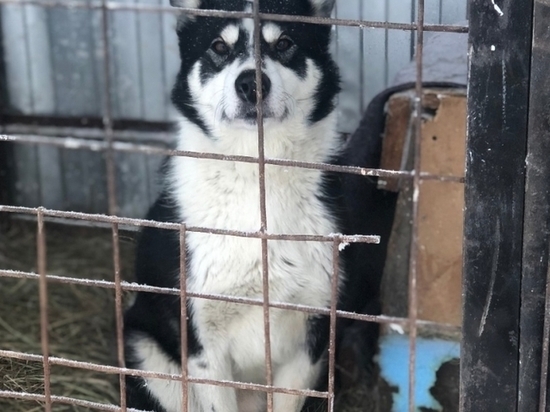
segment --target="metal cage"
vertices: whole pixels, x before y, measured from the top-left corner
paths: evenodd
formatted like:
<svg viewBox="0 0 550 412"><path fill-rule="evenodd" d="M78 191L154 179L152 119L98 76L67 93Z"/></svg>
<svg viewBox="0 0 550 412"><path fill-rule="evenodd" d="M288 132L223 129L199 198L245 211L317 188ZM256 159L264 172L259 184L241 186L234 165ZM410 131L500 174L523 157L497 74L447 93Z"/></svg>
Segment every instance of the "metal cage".
<svg viewBox="0 0 550 412"><path fill-rule="evenodd" d="M1 134L0 143L34 144L98 152L105 156L108 215L64 211L50 208L0 204L0 214L30 215L37 223L37 273L0 269L0 277L28 279L39 283L42 355L0 349L0 357L43 363L44 394L0 390L0 397L41 401L48 412L57 404L71 404L94 410L126 411L124 375L132 375L182 381L184 406L188 383L218 385L267 392L268 412L273 411L273 393L297 394L328 399L328 411L334 411L335 328L337 317L380 323L392 323L406 326L409 332L408 393L409 412L415 412L416 341L418 328L429 323L418 319L416 261L418 253L418 193L422 181L445 178L420 172L421 141L417 138L414 145L414 167L411 172L329 165L266 158L264 154L262 106L258 105L258 158L178 151L135 142L124 142L117 139L110 82L109 13L118 10L133 10L145 13L185 13L196 15L253 19L257 28L264 19L351 27L410 31L415 33L414 47L417 75L415 86L415 129L418 136L422 126L423 44L425 31L469 32L464 26L425 23L426 0L417 0L415 21L411 23L380 22L364 20L268 15L259 12L259 0L254 0L252 13L211 10L177 9L167 6L98 1L0 0L0 4L89 9L100 13L104 82L100 140L90 140L78 136L58 137L35 132ZM468 139L466 173L466 205L464 241L464 313L461 361L460 411L546 411L550 318L549 264L550 226L550 129L548 125L549 83L546 68L550 60L550 6L546 0L472 0L469 5L470 27L470 79L468 87ZM333 246L333 274L337 272L340 246L345 243L379 241L379 236L307 235L276 235L269 232L265 207L265 165L320 169L363 176L396 177L412 181L414 190L412 215L413 225L410 255L408 317L375 316L339 311L336 307L337 276L333 275L331 308L318 308L270 301L268 291L267 243L271 240L330 242ZM185 350L182 354L181 374L170 375L125 368L122 338L122 291L145 291L179 296L183 302L190 297L262 306L266 341L266 385L199 379L188 375ZM149 221L118 216L116 166L115 154L119 152L191 157L258 164L262 224L256 232L242 232ZM50 356L48 333L48 285L55 282L115 290L118 367ZM219 235L258 238L262 241L263 300L199 294L186 290L185 245L187 232L215 233ZM328 392L273 387L269 332L269 308L277 308L330 315L330 336ZM112 234L114 275L111 282L62 277L47 274L45 219L51 217L79 221L100 222L110 227ZM180 288L159 288L122 281L120 276L119 229L148 226L179 232L181 260ZM50 368L58 365L120 375L120 405L102 404L52 394L50 388ZM257 83L261 85L259 41L256 45ZM187 328L182 327L181 342L185 345ZM186 305L181 305L183 325L186 320Z"/></svg>

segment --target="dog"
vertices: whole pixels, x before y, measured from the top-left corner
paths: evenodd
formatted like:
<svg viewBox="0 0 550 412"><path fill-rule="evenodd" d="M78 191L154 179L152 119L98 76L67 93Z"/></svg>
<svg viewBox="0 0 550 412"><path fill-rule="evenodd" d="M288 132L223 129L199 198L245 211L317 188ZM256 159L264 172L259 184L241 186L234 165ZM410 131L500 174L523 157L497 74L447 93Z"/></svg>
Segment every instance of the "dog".
<svg viewBox="0 0 550 412"><path fill-rule="evenodd" d="M330 54L331 25L263 20L260 27L262 93L257 92L254 53L255 28L252 19L181 16L176 26L182 63L171 98L181 117L176 147L181 150L225 155L258 156L257 94L262 96L265 157L319 163L346 164L344 142L336 128L336 106L340 85L338 69ZM184 222L188 226L256 232L261 228L259 164L187 157L172 157L167 161L163 191L146 218L166 222ZM363 219L364 225L357 231L350 227L350 215L367 216L372 199L364 194L373 189L373 181L315 169L270 165L265 165L265 200L267 232L277 234L329 235L335 233L366 233L377 228L377 219ZM188 374L196 378L266 384L263 307L194 298L187 300L187 338ZM262 240L189 231L185 235L187 286L188 291L262 300ZM271 308L269 312L273 384L277 387L297 389L326 389L329 316ZM180 300L177 296L140 292L125 315L124 328L126 367L172 374L181 374ZM328 308L331 303L331 281L333 270L333 243L268 240L269 301ZM137 248L136 275L138 283L167 288L179 287L180 249L178 232L144 227ZM352 244L344 249L339 277L339 309L358 311L367 300L375 301L381 271L368 269L369 256L380 261L373 245ZM189 412L262 412L266 410L266 392L192 383L188 385ZM180 381L126 376L128 407L159 412L178 412L182 410L182 385ZM315 17L330 17L335 0L260 0L260 12ZM301 396L274 393L274 412L318 411L323 402ZM181 0L181 7L252 12L250 0ZM379 151L357 146L346 149L356 157L361 150ZM360 202L354 192L361 191Z"/></svg>

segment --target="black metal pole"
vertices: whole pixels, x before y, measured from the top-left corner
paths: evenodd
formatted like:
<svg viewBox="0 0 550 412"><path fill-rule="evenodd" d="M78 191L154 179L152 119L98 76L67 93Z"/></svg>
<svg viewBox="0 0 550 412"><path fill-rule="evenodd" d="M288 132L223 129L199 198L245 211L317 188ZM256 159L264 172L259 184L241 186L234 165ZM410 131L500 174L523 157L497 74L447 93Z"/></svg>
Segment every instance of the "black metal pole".
<svg viewBox="0 0 550 412"><path fill-rule="evenodd" d="M520 306L525 179L525 165L529 100L529 86L533 0L472 0L469 8L470 36L470 77L468 93L469 108L465 195L464 258L464 277L463 290L464 304L460 407L463 412L517 411L519 358Z"/></svg>
<svg viewBox="0 0 550 412"><path fill-rule="evenodd" d="M550 2L541 0L534 0L533 30L529 109L528 140L526 170L525 212L522 285L521 292L520 353L518 411L537 411L544 412L546 408L548 361L548 331L544 331L549 325L550 319L545 319L546 294L549 265L550 219L550 77Z"/></svg>

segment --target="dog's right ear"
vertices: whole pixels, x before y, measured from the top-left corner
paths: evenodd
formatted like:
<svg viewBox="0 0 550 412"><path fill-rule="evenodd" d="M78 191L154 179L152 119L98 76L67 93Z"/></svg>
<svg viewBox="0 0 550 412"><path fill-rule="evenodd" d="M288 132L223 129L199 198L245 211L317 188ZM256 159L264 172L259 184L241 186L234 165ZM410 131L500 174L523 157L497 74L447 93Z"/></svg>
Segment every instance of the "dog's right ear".
<svg viewBox="0 0 550 412"><path fill-rule="evenodd" d="M175 7L188 8L199 8L201 4L202 0L170 0L170 4Z"/></svg>

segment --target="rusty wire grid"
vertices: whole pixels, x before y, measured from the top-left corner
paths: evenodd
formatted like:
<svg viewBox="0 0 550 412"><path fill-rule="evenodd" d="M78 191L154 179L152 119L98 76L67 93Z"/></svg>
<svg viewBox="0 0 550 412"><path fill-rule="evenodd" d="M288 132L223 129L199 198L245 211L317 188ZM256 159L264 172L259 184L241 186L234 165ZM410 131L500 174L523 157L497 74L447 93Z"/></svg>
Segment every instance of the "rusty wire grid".
<svg viewBox="0 0 550 412"><path fill-rule="evenodd" d="M415 51L417 72L414 107L414 124L416 135L420 136L422 124L422 56L424 31L466 33L468 29L462 26L424 23L424 0L417 0L417 20L409 24L399 23L266 14L259 11L260 0L254 0L252 12L235 12L188 9L140 4L119 3L105 0L85 2L76 1L0 0L0 4L36 5L46 7L100 9L104 79L103 128L100 136L104 141L93 141L80 136L49 136L34 134L12 134L0 135L0 141L28 144L41 144L73 149L85 149L105 153L106 162L109 215L92 214L15 206L0 205L0 213L24 214L37 217L37 273L11 270L0 270L0 277L38 280L39 284L42 355L0 350L0 357L43 363L44 372L44 394L0 390L0 397L44 402L46 412L51 411L54 404L68 404L104 411L132 411L126 405L125 375L181 381L183 412L187 411L188 398L187 387L189 383L215 385L263 392L267 393L267 412L273 412L273 393L307 396L327 399L329 412L334 411L335 349L336 321L338 317L384 324L393 323L408 326L410 341L408 374L409 378L409 411L414 412L416 348L418 327L437 325L432 322L419 320L417 303L418 207L420 185L423 180L464 181L460 176L438 176L421 172L420 165L421 139L415 139L413 171L396 171L266 158L264 150L261 74L260 31L255 29L255 44L258 139L258 157L241 156L163 149L143 144L116 142L110 92L109 20L108 12L126 10L154 13L184 13L197 16L252 18L256 28L265 20L396 30L416 31ZM368 176L405 178L413 181L412 239L410 248L409 281L409 313L407 318L369 315L343 311L336 309L340 246L351 243L379 243L379 236L347 236L338 234L324 235L294 235L269 233L266 209L265 176L266 165L306 168ZM262 307L265 339L266 385L202 379L187 375L187 350L181 350L181 374L170 374L125 368L124 360L122 298L122 291L158 293L179 296L183 303L189 298L214 300ZM117 212L115 155L117 151L252 163L257 163L259 168L260 208L261 225L258 231L252 232L195 227L179 224L118 217ZM111 289L115 291L117 367L50 356L48 334L48 296L47 287L50 282ZM186 289L186 235L190 232L261 239L263 294L261 299L197 293ZM269 312L270 308L293 310L307 313L328 315L330 319L329 340L328 386L327 392L274 387L272 373ZM268 244L270 240L325 242L332 243L333 263L330 308L325 308L271 301L269 297ZM79 221L98 222L110 225L113 245L113 281L93 280L47 275L45 218L62 218ZM125 282L120 277L119 229L121 227L152 227L179 232L180 256L180 288L164 288ZM120 405L101 404L52 394L50 388L50 370L52 366L62 366L119 375L120 381ZM187 347L187 306L181 304L181 348ZM441 328L455 329L455 326L436 324Z"/></svg>

